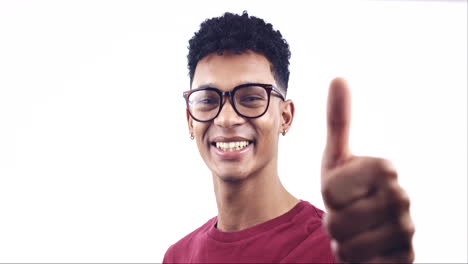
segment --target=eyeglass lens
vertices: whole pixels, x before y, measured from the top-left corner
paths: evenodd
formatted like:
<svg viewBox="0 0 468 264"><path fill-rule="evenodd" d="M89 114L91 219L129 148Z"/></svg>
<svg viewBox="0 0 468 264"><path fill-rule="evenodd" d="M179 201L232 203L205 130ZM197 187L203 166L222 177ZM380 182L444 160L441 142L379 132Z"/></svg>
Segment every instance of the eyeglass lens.
<svg viewBox="0 0 468 264"><path fill-rule="evenodd" d="M266 89L260 86L246 86L235 90L233 106L237 111L240 114L247 117L256 117L264 113L268 105L268 95ZM218 113L222 99L219 93L213 90L200 90L192 93L188 99L190 112L196 119L203 120L209 120L214 118Z"/></svg>

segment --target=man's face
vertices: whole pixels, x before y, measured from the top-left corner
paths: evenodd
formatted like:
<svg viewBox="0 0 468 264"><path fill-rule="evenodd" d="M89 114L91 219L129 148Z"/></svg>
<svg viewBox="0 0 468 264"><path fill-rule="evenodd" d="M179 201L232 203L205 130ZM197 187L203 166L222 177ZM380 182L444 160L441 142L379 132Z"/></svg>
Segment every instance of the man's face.
<svg viewBox="0 0 468 264"><path fill-rule="evenodd" d="M213 174L226 181L237 181L245 179L264 168L270 168L276 171L276 163L278 140L278 136L291 122L294 109L291 101L284 102L276 96L271 96L268 110L263 116L253 119L243 118L236 113L229 98L226 95L223 99L224 104L220 113L214 120L207 122L199 122L195 120L187 113L187 117L190 131L195 136L200 154ZM270 62L262 55L251 51L247 51L240 54L235 54L231 52L225 52L221 56L215 53L208 55L198 62L192 84L192 89L208 85L223 91L230 91L239 84L252 83L276 84L270 68ZM249 145L245 146L248 141Z"/></svg>

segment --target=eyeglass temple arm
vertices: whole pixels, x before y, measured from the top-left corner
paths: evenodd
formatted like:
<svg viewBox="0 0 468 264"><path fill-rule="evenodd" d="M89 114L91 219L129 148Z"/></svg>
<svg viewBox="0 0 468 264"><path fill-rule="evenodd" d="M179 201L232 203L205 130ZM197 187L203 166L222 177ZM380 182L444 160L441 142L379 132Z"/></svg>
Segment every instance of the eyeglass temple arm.
<svg viewBox="0 0 468 264"><path fill-rule="evenodd" d="M273 91L277 92L283 100L286 100L286 94L283 94L283 92L275 86L273 85L271 86L273 90Z"/></svg>

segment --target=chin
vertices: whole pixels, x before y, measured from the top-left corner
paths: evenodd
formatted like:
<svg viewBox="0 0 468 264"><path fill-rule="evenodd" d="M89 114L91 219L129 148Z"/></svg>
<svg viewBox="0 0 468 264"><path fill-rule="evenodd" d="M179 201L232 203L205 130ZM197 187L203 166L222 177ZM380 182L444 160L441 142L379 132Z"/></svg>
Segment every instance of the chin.
<svg viewBox="0 0 468 264"><path fill-rule="evenodd" d="M232 176L219 176L219 177L223 182L230 183L239 183L243 181L244 179L244 178Z"/></svg>
<svg viewBox="0 0 468 264"><path fill-rule="evenodd" d="M225 182L230 183L237 183L242 181L248 178L249 176L249 174L245 172L229 170L223 170L225 171L220 171L213 173L220 179Z"/></svg>

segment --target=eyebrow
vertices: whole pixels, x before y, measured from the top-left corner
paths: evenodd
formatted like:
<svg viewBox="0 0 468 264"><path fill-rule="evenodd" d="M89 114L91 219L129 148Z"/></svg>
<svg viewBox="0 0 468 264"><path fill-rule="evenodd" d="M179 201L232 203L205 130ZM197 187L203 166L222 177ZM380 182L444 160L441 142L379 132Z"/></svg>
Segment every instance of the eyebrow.
<svg viewBox="0 0 468 264"><path fill-rule="evenodd" d="M199 86L195 88L192 88L192 90L195 89L212 88L213 88L212 83L207 83L209 84L204 84Z"/></svg>
<svg viewBox="0 0 468 264"><path fill-rule="evenodd" d="M209 83L207 84L203 84L195 88L191 88L192 90L196 89L213 88L217 88L215 84L214 86L213 83ZM264 82L252 81L245 81L247 82L243 82L233 87L236 87L240 85L247 84L262 83Z"/></svg>

